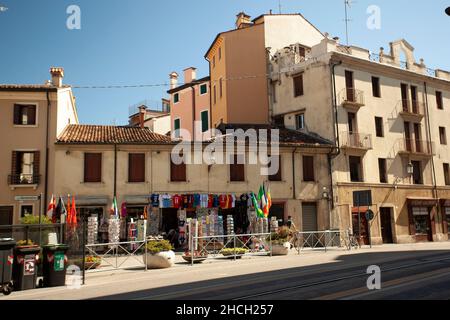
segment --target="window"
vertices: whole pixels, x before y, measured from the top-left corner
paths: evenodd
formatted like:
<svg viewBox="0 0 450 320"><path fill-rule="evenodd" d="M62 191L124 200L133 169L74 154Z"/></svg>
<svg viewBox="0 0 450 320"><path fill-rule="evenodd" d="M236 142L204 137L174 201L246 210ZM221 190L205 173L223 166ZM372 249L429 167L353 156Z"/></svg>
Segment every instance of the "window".
<svg viewBox="0 0 450 320"><path fill-rule="evenodd" d="M245 180L245 160L242 155L238 157L238 155L234 155L233 158L233 162L230 166L230 181L233 182L244 182Z"/></svg>
<svg viewBox="0 0 450 320"><path fill-rule="evenodd" d="M219 58L219 62L221 60L222 56L222 49L223 48L219 47L218 52Z"/></svg>
<svg viewBox="0 0 450 320"><path fill-rule="evenodd" d="M145 154L134 154L130 153L129 156L129 164L128 181L132 183L146 182L145 181Z"/></svg>
<svg viewBox="0 0 450 320"><path fill-rule="evenodd" d="M445 207L446 220L447 226L447 231L450 235L450 207Z"/></svg>
<svg viewBox="0 0 450 320"><path fill-rule="evenodd" d="M422 171L421 161L412 161L413 167L413 183L417 185L419 185L423 184Z"/></svg>
<svg viewBox="0 0 450 320"><path fill-rule="evenodd" d="M217 98L216 85L214 85L213 92L213 101L214 105L216 104L217 100Z"/></svg>
<svg viewBox="0 0 450 320"><path fill-rule="evenodd" d="M223 95L223 80L224 79L220 78L219 83L219 95L221 99Z"/></svg>
<svg viewBox="0 0 450 320"><path fill-rule="evenodd" d="M100 183L102 179L102 154L100 153L85 153L84 166L84 182L87 183Z"/></svg>
<svg viewBox="0 0 450 320"><path fill-rule="evenodd" d="M379 98L381 97L380 78L376 77L372 77L372 86L373 96Z"/></svg>
<svg viewBox="0 0 450 320"><path fill-rule="evenodd" d="M294 97L298 97L303 95L304 94L303 81L303 74L301 74L293 77L294 89Z"/></svg>
<svg viewBox="0 0 450 320"><path fill-rule="evenodd" d="M21 214L21 218L25 217L27 215L33 215L33 206L31 205L22 205L20 209Z"/></svg>
<svg viewBox="0 0 450 320"><path fill-rule="evenodd" d="M202 131L203 133L207 131L208 131L209 127L209 116L208 111L204 111L202 112L201 113Z"/></svg>
<svg viewBox="0 0 450 320"><path fill-rule="evenodd" d="M350 177L352 182L363 182L362 176L361 159L360 157L351 156L349 157L350 173Z"/></svg>
<svg viewBox="0 0 450 320"><path fill-rule="evenodd" d="M314 162L314 157L312 156L303 156L303 181L306 182L313 182L315 181Z"/></svg>
<svg viewBox="0 0 450 320"><path fill-rule="evenodd" d="M446 128L444 127L439 127L439 131L440 141L441 145L447 145Z"/></svg>
<svg viewBox="0 0 450 320"><path fill-rule="evenodd" d="M278 171L273 175L270 175L269 177L269 181L277 182L281 182L282 180L282 166L281 157L282 156L278 155L278 161L277 161L279 165L278 167Z"/></svg>
<svg viewBox="0 0 450 320"><path fill-rule="evenodd" d="M29 126L36 125L36 105L25 105L15 104L14 107L14 125L20 125Z"/></svg>
<svg viewBox="0 0 450 320"><path fill-rule="evenodd" d="M386 159L381 159L381 158L378 160L379 164L379 173L380 183L388 183L387 174L387 163Z"/></svg>
<svg viewBox="0 0 450 320"><path fill-rule="evenodd" d="M179 102L179 93L175 93L174 96L174 102L175 104Z"/></svg>
<svg viewBox="0 0 450 320"><path fill-rule="evenodd" d="M213 68L215 68L216 62L216 57L214 56L212 60L212 64Z"/></svg>
<svg viewBox="0 0 450 320"><path fill-rule="evenodd" d="M415 234L418 235L428 235L429 225L429 209L426 207L413 207L412 209L415 228Z"/></svg>
<svg viewBox="0 0 450 320"><path fill-rule="evenodd" d="M443 102L443 97L442 92L438 91L436 91L436 98L437 108L440 109L444 109Z"/></svg>
<svg viewBox="0 0 450 320"><path fill-rule="evenodd" d="M207 84L202 84L200 87L200 95L203 95L207 93Z"/></svg>
<svg viewBox="0 0 450 320"><path fill-rule="evenodd" d="M186 176L186 165L184 162L180 164L174 164L171 160L171 166L170 170L171 174L171 182L185 182L187 181Z"/></svg>
<svg viewBox="0 0 450 320"><path fill-rule="evenodd" d="M296 130L301 130L305 129L305 116L303 113L295 116L296 124Z"/></svg>
<svg viewBox="0 0 450 320"><path fill-rule="evenodd" d="M21 152L13 151L12 156L12 164L10 182L11 185L30 184L38 184L39 182L40 151L28 152Z"/></svg>
<svg viewBox="0 0 450 320"><path fill-rule="evenodd" d="M180 137L180 133L181 121L180 119L175 119L174 122L174 135L177 139L178 138Z"/></svg>
<svg viewBox="0 0 450 320"><path fill-rule="evenodd" d="M448 186L450 185L450 165L448 163L444 163L443 166L444 173L445 185Z"/></svg>
<svg viewBox="0 0 450 320"><path fill-rule="evenodd" d="M379 117L375 117L376 135L378 137L384 137L384 133L383 118Z"/></svg>

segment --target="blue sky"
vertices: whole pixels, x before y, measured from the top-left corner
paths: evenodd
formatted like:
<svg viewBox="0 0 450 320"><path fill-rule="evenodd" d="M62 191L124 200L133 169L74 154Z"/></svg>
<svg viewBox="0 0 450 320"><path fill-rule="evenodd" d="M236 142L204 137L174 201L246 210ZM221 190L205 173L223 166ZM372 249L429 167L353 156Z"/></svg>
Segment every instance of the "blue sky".
<svg viewBox="0 0 450 320"><path fill-rule="evenodd" d="M254 17L271 10L278 13L278 0L175 0L169 1L147 0L32 0L0 0L10 10L0 13L0 83L42 83L49 78L49 66L61 66L65 68L66 77L63 82L76 86L153 84L166 83L171 70L181 72L186 66L197 66L199 76L207 75L208 67L203 55L218 32L233 29L236 14L242 10ZM444 14L444 9L450 5L449 0L416 1L400 0L358 0L350 9L350 43L376 51L382 46L387 49L390 41L405 37L416 49L416 59L423 57L429 67L450 70L450 46L449 42L450 18ZM157 101L165 95L166 87L134 89L74 89L81 123L114 124L127 124L128 107L145 99ZM345 35L343 0L281 0L283 13L300 12L321 30L344 39ZM66 8L73 4L81 7L81 30L67 30L66 25ZM369 5L378 5L381 9L381 30L370 30L365 26L368 15L366 11Z"/></svg>

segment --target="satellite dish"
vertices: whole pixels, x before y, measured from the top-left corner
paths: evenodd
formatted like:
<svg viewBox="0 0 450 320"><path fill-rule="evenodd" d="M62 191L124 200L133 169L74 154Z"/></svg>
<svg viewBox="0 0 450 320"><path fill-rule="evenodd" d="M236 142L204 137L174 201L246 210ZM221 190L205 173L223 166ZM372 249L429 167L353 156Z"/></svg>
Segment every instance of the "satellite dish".
<svg viewBox="0 0 450 320"><path fill-rule="evenodd" d="M448 7L445 11L447 15L449 15L450 17L450 7Z"/></svg>

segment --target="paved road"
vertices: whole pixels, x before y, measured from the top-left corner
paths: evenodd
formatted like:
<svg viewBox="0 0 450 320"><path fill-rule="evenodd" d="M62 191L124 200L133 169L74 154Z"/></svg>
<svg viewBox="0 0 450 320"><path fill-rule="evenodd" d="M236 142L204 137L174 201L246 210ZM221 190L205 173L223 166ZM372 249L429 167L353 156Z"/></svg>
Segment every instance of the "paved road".
<svg viewBox="0 0 450 320"><path fill-rule="evenodd" d="M378 264L381 269L381 290L369 291L367 287L367 262L361 261L354 263L350 261L342 263L337 269L334 265L331 271L323 267L316 267L316 271L306 272L300 268L291 270L282 270L243 277L236 277L198 283L193 286L187 287L174 286L124 294L101 297L100 299L137 299L142 300L175 299L200 300L204 299L225 300L303 300L307 299L318 300L344 300L417 299L433 299L450 300L450 252L438 252L419 253L413 252L406 256L401 256L397 259L392 258L387 261L383 255L370 259L370 264Z"/></svg>

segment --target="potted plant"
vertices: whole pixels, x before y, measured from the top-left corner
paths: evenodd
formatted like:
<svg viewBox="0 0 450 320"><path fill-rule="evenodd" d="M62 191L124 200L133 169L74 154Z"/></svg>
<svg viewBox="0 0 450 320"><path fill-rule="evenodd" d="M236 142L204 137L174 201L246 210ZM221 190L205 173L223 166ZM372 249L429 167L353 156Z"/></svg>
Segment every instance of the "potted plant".
<svg viewBox="0 0 450 320"><path fill-rule="evenodd" d="M197 250L193 252L193 255L191 250L186 250L183 256L183 259L188 262L191 263L193 259L194 261L194 263L200 263L206 260L208 256L208 255L206 252Z"/></svg>
<svg viewBox="0 0 450 320"><path fill-rule="evenodd" d="M289 251L291 247L289 240L290 230L286 227L281 227L283 228L279 228L277 232L270 234L272 235L267 238L267 241L271 241L272 245L272 254L273 256L277 256L288 255Z"/></svg>
<svg viewBox="0 0 450 320"><path fill-rule="evenodd" d="M101 265L101 258L94 256L86 256L85 259L85 270L91 270L99 268Z"/></svg>
<svg viewBox="0 0 450 320"><path fill-rule="evenodd" d="M146 247L147 253L143 257L144 261L148 268L155 269L159 269L168 268L173 266L175 262L175 253L171 250L174 250L170 242L166 240L159 240L155 241L151 241L147 243Z"/></svg>
<svg viewBox="0 0 450 320"><path fill-rule="evenodd" d="M236 257L236 259L241 259L248 251L247 249L243 248L224 248L226 249L222 249L220 253L225 257L234 258L235 255Z"/></svg>

